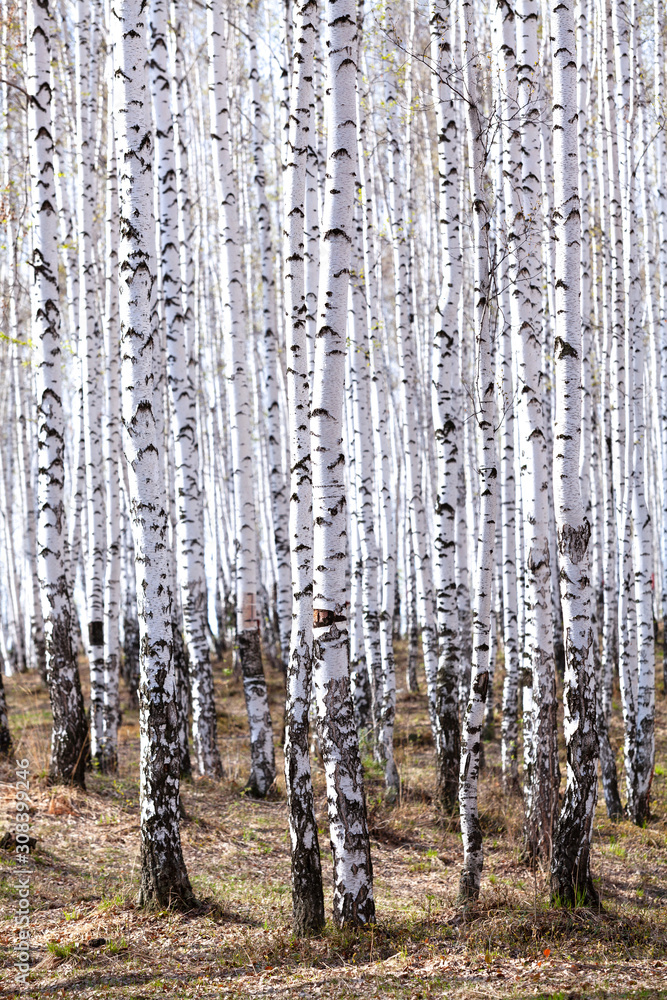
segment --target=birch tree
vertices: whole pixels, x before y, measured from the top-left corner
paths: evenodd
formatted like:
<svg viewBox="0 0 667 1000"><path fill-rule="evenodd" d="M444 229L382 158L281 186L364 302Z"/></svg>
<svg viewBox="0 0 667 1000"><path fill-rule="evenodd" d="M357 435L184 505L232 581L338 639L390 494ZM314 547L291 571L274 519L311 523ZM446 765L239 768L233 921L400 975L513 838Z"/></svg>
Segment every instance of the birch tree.
<svg viewBox="0 0 667 1000"><path fill-rule="evenodd" d="M250 728L251 750L251 772L247 786L251 794L264 797L275 780L275 765L272 726L260 647L256 525L250 421L251 403L248 387L246 356L246 314L241 260L236 186L232 168L230 141L230 115L227 79L227 49L229 41L225 34L225 20L222 0L213 0L208 5L209 86L214 168L226 289L225 313L226 367L228 381L236 534L236 632Z"/></svg>
<svg viewBox="0 0 667 1000"><path fill-rule="evenodd" d="M318 7L315 0L302 0L295 10L294 55L286 162L284 255L285 265L285 322L288 363L287 380L290 433L290 514L289 529L292 570L292 628L287 669L284 757L292 856L293 923L296 933L319 931L324 925L324 905L317 825L315 817L309 753L309 711L311 695L313 639L312 494L309 369L306 336L305 235L306 164L315 136L313 76Z"/></svg>
<svg viewBox="0 0 667 1000"><path fill-rule="evenodd" d="M334 871L334 921L340 926L363 924L374 921L373 878L361 765L348 674L348 619L344 569L347 525L344 456L341 452L347 304L351 246L353 239L353 203L355 187L357 25L353 0L327 0L324 10L328 72L326 99L329 134L320 253L320 275L311 418L311 443L313 522L313 651L318 730L327 783L327 798Z"/></svg>
<svg viewBox="0 0 667 1000"><path fill-rule="evenodd" d="M88 732L72 636L72 612L66 568L67 538L64 511L65 433L61 363L61 321L58 284L58 225L53 161L54 149L53 93L51 74L51 41L54 29L52 10L48 4L31 0L28 5L27 39L28 49L28 123L33 231L30 265L32 274L31 289L32 328L37 371L38 443L38 494L37 545L46 646L46 669L53 721L49 775L52 781L84 785Z"/></svg>
<svg viewBox="0 0 667 1000"><path fill-rule="evenodd" d="M460 881L460 895L463 901L475 900L479 895L483 858L482 834L478 811L478 787L481 735L489 683L489 645L495 533L497 478L495 435L496 406L493 367L491 361L489 216L484 171L485 156L484 141L485 124L479 103L477 84L480 68L480 51L475 39L475 25L471 0L460 0L463 23L463 57L473 222L476 377L474 391L475 416L482 438L482 461L478 468L480 492L480 532L477 544L477 571L473 610L473 641L470 692L463 719L459 787L459 803L464 854L464 861Z"/></svg>
<svg viewBox="0 0 667 1000"><path fill-rule="evenodd" d="M595 677L593 659L592 592L590 584L588 548L591 530L583 510L579 473L582 391L580 284L580 258L581 224L578 186L576 61L574 0L561 0L551 8L553 93L554 213L556 311L555 316L554 366L555 384L554 493L565 647L564 726L567 755L567 782L555 837L551 870L553 897L570 907L582 899L597 904L598 896L590 875L590 845L597 788L597 753Z"/></svg>
<svg viewBox="0 0 667 1000"><path fill-rule="evenodd" d="M155 225L153 193L153 140L148 73L147 12L141 0L117 0L111 7L111 40L114 47L114 118L117 128L120 235L118 254L123 440L129 480L128 501L134 543L140 637L140 737L141 877L139 904L149 908L191 908L194 900L181 849L179 825L180 746L178 736L177 689L173 653L171 570L168 549L168 502L162 457L163 442L156 432L161 423L162 395L158 368L160 360L157 322Z"/></svg>

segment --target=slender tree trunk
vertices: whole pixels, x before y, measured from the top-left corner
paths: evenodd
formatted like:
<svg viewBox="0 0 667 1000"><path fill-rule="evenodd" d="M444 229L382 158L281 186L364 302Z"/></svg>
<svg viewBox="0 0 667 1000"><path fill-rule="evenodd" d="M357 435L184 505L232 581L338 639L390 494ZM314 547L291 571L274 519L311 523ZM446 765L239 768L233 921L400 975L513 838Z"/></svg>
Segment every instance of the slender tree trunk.
<svg viewBox="0 0 667 1000"><path fill-rule="evenodd" d="M58 230L53 163L54 146L50 68L53 16L48 4L29 0L27 25L29 106L28 114L33 230L31 305L32 309L32 337L36 347L38 427L38 504L37 545L45 632L47 677L53 718L50 771L51 781L84 785L88 732L77 664L72 642L72 611L66 569L67 538L64 513L64 439L65 425L62 402L60 318L58 291Z"/></svg>
<svg viewBox="0 0 667 1000"><path fill-rule="evenodd" d="M181 603L192 713L193 742L199 773L213 777L221 777L222 767L216 741L216 716L212 674L207 641L207 593L204 562L205 535L203 498L200 486L200 465L194 368L190 363L186 332L187 288L183 281L180 244L185 235L183 193L177 172L175 131L171 105L170 70L167 41L167 0L152 0L150 21L150 74L157 142L157 174L162 292L166 325L166 367L171 410L170 423L174 441L174 494L177 499L175 530Z"/></svg>
<svg viewBox="0 0 667 1000"><path fill-rule="evenodd" d="M554 843L551 873L553 899L570 908L581 900L594 905L599 899L591 877L589 855L597 788L596 690L595 686L592 589L590 583L588 547L591 529L583 509L579 473L582 390L580 282L580 252L581 230L578 185L576 68L574 0L558 0L551 10L551 25L554 38L552 64L553 76L554 210L553 223L556 240L555 273L555 331L554 354L555 396L554 491L565 644L564 725L567 754L567 783Z"/></svg>
<svg viewBox="0 0 667 1000"><path fill-rule="evenodd" d="M450 0L432 0L430 11L432 62L434 68L433 85L438 133L438 160L440 239L442 282L434 325L432 408L434 431L437 444L438 478L435 502L436 528L436 599L440 648L436 684L437 712L443 731L436 776L438 801L447 812L455 808L458 800L458 776L460 763L458 614L456 596L456 517L458 493L459 446L462 438L454 383L457 377L458 337L458 313L462 282L462 257L460 245L460 217L459 142L454 92L448 83L455 71L453 32L455 11Z"/></svg>
<svg viewBox="0 0 667 1000"><path fill-rule="evenodd" d="M481 463L478 468L480 491L480 528L477 549L477 571L473 612L473 642L470 693L462 725L459 801L464 852L464 862L460 880L460 898L465 903L478 897L483 863L482 833L478 813L478 785L481 737L489 679L489 641L491 629L491 595L493 578L497 481L497 468L495 442L495 391L491 349L489 227L490 219L485 187L484 123L478 102L477 85L481 67L480 48L476 39L471 0L462 0L464 76L468 124L468 140L473 207L474 287L476 370L474 393L475 416L482 439Z"/></svg>
<svg viewBox="0 0 667 1000"><path fill-rule="evenodd" d="M260 646L256 522L253 482L253 453L250 422L251 398L248 389L246 346L247 328L236 188L232 168L227 56L229 42L225 35L224 0L211 0L207 7L208 19L211 119L216 187L226 281L226 294L224 323L227 352L226 366L229 388L236 539L236 588L237 640L250 728L251 752L251 772L247 786L250 793L262 797L267 794L275 779L275 765L272 726Z"/></svg>
<svg viewBox="0 0 667 1000"><path fill-rule="evenodd" d="M345 579L347 513L343 455L341 450L348 284L352 240L356 149L356 116L355 97L357 34L354 0L327 0L325 10L328 69L328 123L330 135L320 253L320 276L311 431L313 510L313 592L314 676L320 742L327 782L329 820L334 869L334 921L340 926L364 924L374 920L372 870L362 773L348 674L348 626Z"/></svg>
<svg viewBox="0 0 667 1000"><path fill-rule="evenodd" d="M285 184L285 326L288 363L287 382L290 431L290 525L292 576L292 630L287 664L284 759L291 843L293 922L295 934L317 933L324 925L325 918L317 824L315 817L309 753L309 708L311 699L313 630L312 501L310 418L310 395L306 333L305 255L304 210L308 150L313 141L314 124L313 57L318 8L315 0L301 0L296 10L293 81L290 108Z"/></svg>
<svg viewBox="0 0 667 1000"><path fill-rule="evenodd" d="M547 415L543 404L549 379L542 366L543 345L541 240L542 236L540 170L540 117L544 102L540 94L538 59L538 0L518 0L519 26L517 31L518 97L522 115L520 132L521 160L521 188L515 201L516 284L513 323L518 332L518 405L525 572L525 643L524 668L532 672L532 751L529 768L524 768L525 824L525 851L530 858L550 859L558 807L559 774L556 723L556 680L552 610L549 519L550 471L547 435Z"/></svg>
<svg viewBox="0 0 667 1000"><path fill-rule="evenodd" d="M105 460L107 531L107 550L105 590L103 735L98 754L101 770L109 772L117 772L118 742L118 729L120 713L119 692L120 659L121 571L120 474L121 430L120 391L119 304L118 259L119 234L118 173L113 129L109 128L107 148L107 209L106 226L107 256L105 312L106 376L106 413L104 427L104 456Z"/></svg>
<svg viewBox="0 0 667 1000"><path fill-rule="evenodd" d="M157 309L155 227L153 193L153 147L145 9L141 0L115 0L111 12L111 40L114 47L114 118L117 130L120 229L119 258L119 298L123 427L129 484L128 499L134 541L140 635L140 717L141 883L138 904L150 908L190 908L194 899L182 854L179 825L179 776L180 756L174 663L173 602L168 530L169 509L162 457L164 442L156 430L164 425Z"/></svg>
<svg viewBox="0 0 667 1000"><path fill-rule="evenodd" d="M266 187L264 156L264 118L260 94L256 49L255 26L257 0L252 0L248 5L249 23L253 158L254 166L254 181L258 205L257 220L260 242L262 289L262 332L264 348L262 382L267 424L267 452L269 467L268 481L273 519L274 543L277 567L277 592L276 607L282 662L287 663L290 646L290 611L291 599L290 576L290 552L288 532L288 502L286 478L283 471L281 433L282 419L278 377L278 334L273 256L271 217ZM288 141L285 133L282 140Z"/></svg>
<svg viewBox="0 0 667 1000"><path fill-rule="evenodd" d="M103 332L99 317L99 299L96 263L94 259L96 236L96 184L94 163L97 113L94 70L97 64L97 33L92 6L84 0L78 0L76 26L76 60L78 195L77 204L80 283L79 353L82 367L83 402L83 428L85 447L85 475L87 542L87 557L84 570L88 623L85 641L90 673L90 735L92 760L99 766L100 745L103 741L104 699L104 600L106 545L106 492L100 456L102 452L102 421L104 386L102 372L104 361Z"/></svg>

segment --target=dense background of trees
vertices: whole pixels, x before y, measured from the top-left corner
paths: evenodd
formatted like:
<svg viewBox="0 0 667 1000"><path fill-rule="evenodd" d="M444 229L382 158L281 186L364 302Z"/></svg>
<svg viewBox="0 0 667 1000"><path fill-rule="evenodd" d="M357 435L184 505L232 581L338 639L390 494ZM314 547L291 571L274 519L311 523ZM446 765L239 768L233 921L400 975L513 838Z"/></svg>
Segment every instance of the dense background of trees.
<svg viewBox="0 0 667 1000"><path fill-rule="evenodd" d="M494 669L503 662L502 757L506 790L524 798L526 857L551 864L553 901L597 903L589 862L599 760L608 815L647 821L654 764L655 636L667 605L667 146L665 135L665 14L658 0L435 0L402 4L323 0L175 2L3 0L0 81L2 160L0 522L0 654L5 672L37 669L49 686L53 718L51 780L84 785L87 764L112 773L117 763L120 676L140 704L143 904L191 906L193 896L179 841L179 777L185 772L220 777L211 657L233 644L245 694L251 745L250 793L263 798L276 778L274 739L264 671L266 662L286 672L285 752L296 929L319 929L325 915L308 751L312 739L325 767L334 872L334 919L341 926L374 920L373 882L359 739L370 741L392 798L400 785L393 754L396 636L410 643L406 688L413 690L422 653L434 746L438 811L460 810L465 858L459 888L464 905L479 895L483 856L477 789ZM608 729L615 671L623 700L625 790L621 796ZM557 670L562 674L567 771L562 795L557 754ZM90 675L90 712L85 714L76 655L81 645ZM2 698L0 748L11 742Z"/></svg>

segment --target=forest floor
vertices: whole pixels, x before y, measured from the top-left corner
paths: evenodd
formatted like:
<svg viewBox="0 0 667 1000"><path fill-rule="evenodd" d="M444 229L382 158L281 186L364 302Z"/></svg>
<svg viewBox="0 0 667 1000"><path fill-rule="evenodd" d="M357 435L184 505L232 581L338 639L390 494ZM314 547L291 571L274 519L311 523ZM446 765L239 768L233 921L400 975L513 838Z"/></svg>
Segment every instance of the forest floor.
<svg viewBox="0 0 667 1000"><path fill-rule="evenodd" d="M364 760L375 879L377 925L358 933L339 932L329 924L321 937L298 940L291 933L290 858L281 752L276 790L266 802L247 799L242 790L248 773L249 747L241 686L225 661L215 665L220 743L227 775L222 783L196 779L182 784L184 856L201 909L187 914L146 913L136 908L139 849L138 765L139 741L137 713L124 708L118 777L88 774L86 793L47 786L50 716L47 692L33 673L5 680L16 757L31 759L31 831L37 842L31 868L31 969L29 986L18 985L13 970L17 900L15 852L0 850L0 997L256 998L461 998L571 1000L667 997L667 700L658 681L656 771L653 784L652 819L644 829L607 819L600 793L592 852L592 867L604 905L601 912L550 909L546 873L529 869L520 861L522 801L504 796L500 783L499 732L485 743L486 763L480 790L481 819L485 837L485 861L480 904L463 920L455 905L463 848L455 819L446 828L436 822L433 806L433 751L424 694L398 693L396 744L402 787L398 804L385 803L380 771L369 757ZM314 777L327 910L331 913L331 857L328 844L324 774L315 763ZM0 834L14 828L14 762L0 772ZM269 672L275 731L282 723L280 674ZM621 768L621 722L617 694L612 735ZM497 675L494 696L499 708L502 677Z"/></svg>

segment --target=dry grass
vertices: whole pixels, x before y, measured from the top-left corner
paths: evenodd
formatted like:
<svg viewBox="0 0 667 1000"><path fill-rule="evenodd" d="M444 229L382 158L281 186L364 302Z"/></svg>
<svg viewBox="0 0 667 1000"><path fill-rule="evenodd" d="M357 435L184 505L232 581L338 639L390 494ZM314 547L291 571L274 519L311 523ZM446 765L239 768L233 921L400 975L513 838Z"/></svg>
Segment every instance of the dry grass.
<svg viewBox="0 0 667 1000"><path fill-rule="evenodd" d="M340 933L329 926L320 939L296 940L291 933L289 851L282 775L270 801L250 801L242 795L249 757L242 693L226 663L215 666L221 748L228 776L221 784L198 779L182 786L186 816L182 828L184 854L201 909L187 915L147 914L134 908L138 878L138 728L136 714L126 711L121 732L120 772L117 779L89 774L87 794L45 786L50 720L47 693L32 674L6 681L15 750L32 761L32 832L37 838L31 900L33 972L28 990L16 988L12 964L15 867L12 854L0 850L0 942L5 960L0 996L151 997L271 997L522 998L667 998L667 700L657 697L658 747L653 821L643 830L625 822L611 824L599 806L592 861L604 903L603 913L565 912L548 908L545 873L529 871L520 861L521 802L505 798L500 786L498 741L487 741L481 800L486 856L480 905L463 922L454 904L463 849L455 820L446 829L435 823L432 806L432 748L424 696L399 696L396 752L403 788L397 805L385 804L378 767L366 760L367 793L373 844L378 925L360 933ZM328 911L332 903L323 774L316 764L314 772ZM14 803L11 769L2 771L0 834L11 827L9 816ZM270 677L274 723L282 723L280 678ZM620 746L620 724L616 720L612 737Z"/></svg>

